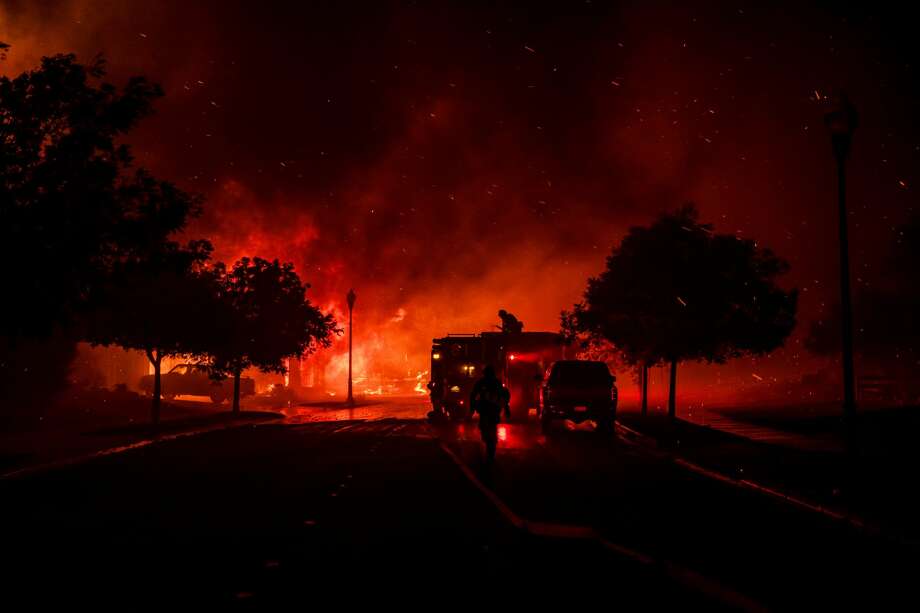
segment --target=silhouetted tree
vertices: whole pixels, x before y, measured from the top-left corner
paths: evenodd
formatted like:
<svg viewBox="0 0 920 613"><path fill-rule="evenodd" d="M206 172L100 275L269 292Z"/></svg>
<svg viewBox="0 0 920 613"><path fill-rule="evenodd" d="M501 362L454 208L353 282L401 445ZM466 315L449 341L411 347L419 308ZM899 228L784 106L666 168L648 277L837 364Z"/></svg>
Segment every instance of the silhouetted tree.
<svg viewBox="0 0 920 613"><path fill-rule="evenodd" d="M765 354L780 346L795 326L796 290L785 291L776 285L775 279L788 270L788 264L766 249L758 248L753 241L714 233L711 225L698 223L696 208L689 205L673 213L663 215L650 227L633 227L608 258L606 269L597 277L589 279L583 301L563 316L563 323L569 330L607 340L621 350L626 361L641 367L664 363L670 365L669 416L675 416L677 364L686 360L720 362L747 354Z"/></svg>
<svg viewBox="0 0 920 613"><path fill-rule="evenodd" d="M10 285L21 288L16 301L4 301L7 311L0 324L6 337L45 333L54 324L67 321L91 296L91 292L114 260L162 241L184 225L188 216L197 212L199 202L167 183L157 181L142 170L133 170L129 147L116 141L152 111L152 101L161 95L159 87L141 78L132 78L122 90L101 81L105 64L98 59L88 66L78 63L72 54L43 58L41 67L12 79L0 76L0 185L0 248L7 261L26 261L30 265L10 268Z"/></svg>
<svg viewBox="0 0 920 613"><path fill-rule="evenodd" d="M167 242L158 252L146 254L144 258L119 263L101 293L98 306L88 320L87 337L95 345L115 345L144 352L154 369L154 383L151 414L154 425L159 422L161 398L161 364L164 357L206 355L218 332L214 316L219 279L215 270L206 267L212 248L206 241L194 241L185 246Z"/></svg>
<svg viewBox="0 0 920 613"><path fill-rule="evenodd" d="M170 234L184 227L188 217L199 213L200 201L134 167L129 148L117 141L152 111L152 102L162 94L160 88L143 78L133 78L121 89L102 81L105 66L100 58L84 66L72 54L43 58L40 67L13 78L0 76L0 259L21 264L6 267L5 286L16 289L15 299L0 300L0 361L7 365L29 350L22 345L34 339L43 344L50 338L77 340L81 331L70 325L90 307L116 262L139 258L167 240ZM0 43L0 60L10 47Z"/></svg>
<svg viewBox="0 0 920 613"><path fill-rule="evenodd" d="M332 334L337 330L332 314L324 314L307 299L306 294L309 285L303 284L290 263L280 264L278 260L268 261L257 257L242 259L220 276L218 302L214 318L218 323L218 332L209 351L213 372L218 376L232 376L234 380L233 413L239 413L240 379L242 371L253 366L264 372L285 373L285 358L304 355L319 346L330 346Z"/></svg>

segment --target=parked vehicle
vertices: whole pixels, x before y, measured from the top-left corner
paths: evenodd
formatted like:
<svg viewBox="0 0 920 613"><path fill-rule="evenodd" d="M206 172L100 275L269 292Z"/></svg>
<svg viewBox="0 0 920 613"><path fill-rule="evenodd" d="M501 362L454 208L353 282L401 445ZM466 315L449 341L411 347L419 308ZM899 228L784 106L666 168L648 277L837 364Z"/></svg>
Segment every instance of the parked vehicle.
<svg viewBox="0 0 920 613"><path fill-rule="evenodd" d="M618 391L615 383L616 379L603 361L560 360L553 363L546 372L541 389L541 423L545 432L549 430L553 421L567 419L577 423L590 419L596 422L600 431L609 433L613 431L618 399Z"/></svg>
<svg viewBox="0 0 920 613"><path fill-rule="evenodd" d="M161 375L161 395L168 400L180 395L208 396L216 405L233 398L233 379L219 381L212 379L204 365L191 363L183 363L175 366L168 372ZM240 398L255 394L255 381L248 377L240 377ZM154 386L154 375L145 375L141 380L139 385L142 392L151 394Z"/></svg>

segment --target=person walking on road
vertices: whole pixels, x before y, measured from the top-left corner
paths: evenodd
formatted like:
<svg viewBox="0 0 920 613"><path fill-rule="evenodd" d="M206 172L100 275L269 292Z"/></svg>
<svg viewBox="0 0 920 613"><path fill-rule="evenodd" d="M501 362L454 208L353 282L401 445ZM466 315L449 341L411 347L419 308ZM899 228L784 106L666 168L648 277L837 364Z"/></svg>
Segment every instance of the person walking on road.
<svg viewBox="0 0 920 613"><path fill-rule="evenodd" d="M486 449L486 461L489 465L494 462L498 438L498 426L503 412L506 418L510 418L510 393L497 377L494 368L490 365L485 367L482 378L476 382L471 392L470 399L470 409L472 413L479 413L479 426L481 437Z"/></svg>

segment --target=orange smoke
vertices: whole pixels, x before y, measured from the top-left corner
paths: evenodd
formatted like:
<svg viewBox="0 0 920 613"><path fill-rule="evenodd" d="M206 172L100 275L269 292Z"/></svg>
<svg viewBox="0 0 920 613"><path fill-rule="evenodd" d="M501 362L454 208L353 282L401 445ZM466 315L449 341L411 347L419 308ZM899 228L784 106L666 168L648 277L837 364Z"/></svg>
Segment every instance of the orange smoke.
<svg viewBox="0 0 920 613"><path fill-rule="evenodd" d="M74 51L85 61L104 51L114 84L141 73L162 84L167 95L130 138L138 163L206 198L205 215L188 229L187 236L211 238L217 259L230 263L247 254L290 261L310 287L309 298L345 323L344 294L356 288L354 372L361 390L384 393L392 386L422 392L432 337L495 329L499 307L515 313L529 330L557 330L559 311L579 300L587 278L602 270L605 257L629 226L688 201L697 201L704 220L762 242L793 262L790 284L810 285L802 295L803 323L828 302L834 277L834 227L826 222L832 164L809 94L823 83L804 82L826 70L784 70L813 34L790 32L797 45L763 46L763 54L746 49L764 30L759 19L699 8L691 21L684 9L600 9L597 16L546 20L546 36L523 47L514 40L527 20L509 19L503 33L481 25L494 20L493 10L461 3L435 10L416 5L381 9L363 24L341 18L335 2L314 9L329 18L302 20L295 2L266 9L250 3L125 1L51 0L0 5L0 39L14 46L0 70L9 75L37 65L41 55ZM717 366L681 366L679 396L738 398L815 368L797 336L771 359ZM331 391L345 392L347 336L342 335L327 353L326 381ZM861 253L871 225L885 215L860 214L853 254ZM906 208L907 191L892 179L891 205ZM782 165L790 150L798 153L796 173ZM632 384L629 373L619 373L625 395ZM882 91L864 76L867 91Z"/></svg>

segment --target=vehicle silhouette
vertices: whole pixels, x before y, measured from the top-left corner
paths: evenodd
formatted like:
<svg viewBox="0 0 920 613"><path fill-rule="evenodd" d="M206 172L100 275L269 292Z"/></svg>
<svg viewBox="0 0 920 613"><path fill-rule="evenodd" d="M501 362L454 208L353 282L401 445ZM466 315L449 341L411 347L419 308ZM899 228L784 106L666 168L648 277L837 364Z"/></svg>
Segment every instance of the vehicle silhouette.
<svg viewBox="0 0 920 613"><path fill-rule="evenodd" d="M220 404L233 396L233 379L217 380L212 379L205 365L192 363L183 363L176 365L168 372L161 376L161 392L164 398L172 399L180 395L208 396L216 404ZM255 382L252 378L242 377L240 381L240 393L241 397L255 394ZM154 375L147 375L141 378L139 386L142 392L148 394L152 393L154 382Z"/></svg>
<svg viewBox="0 0 920 613"><path fill-rule="evenodd" d="M581 360L560 360L553 363L547 371L541 390L541 421L544 432L549 431L553 421L567 419L577 423L590 419L596 422L599 431L609 433L613 431L618 399L618 391L615 383L616 377L612 375L604 362Z"/></svg>

